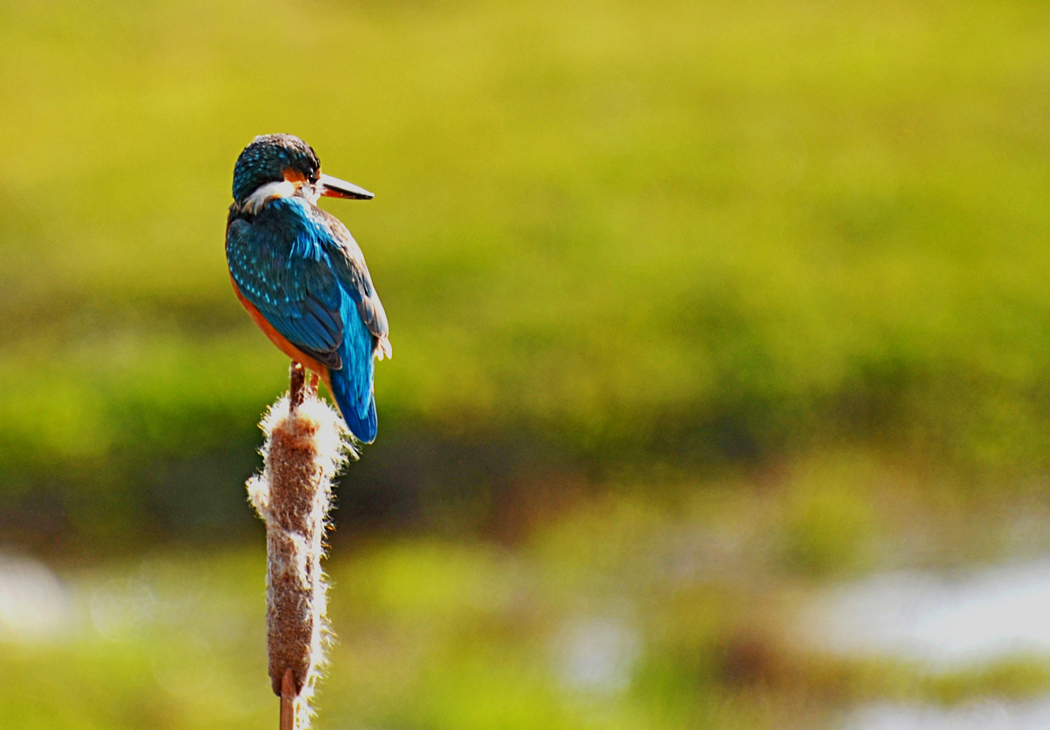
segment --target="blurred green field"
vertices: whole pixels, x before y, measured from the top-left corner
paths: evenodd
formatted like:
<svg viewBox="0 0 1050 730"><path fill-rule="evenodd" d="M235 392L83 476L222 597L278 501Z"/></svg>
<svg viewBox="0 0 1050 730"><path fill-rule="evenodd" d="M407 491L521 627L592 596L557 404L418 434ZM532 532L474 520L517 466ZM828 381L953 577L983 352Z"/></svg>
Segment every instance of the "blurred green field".
<svg viewBox="0 0 1050 730"><path fill-rule="evenodd" d="M966 667L931 667L917 661L838 658L818 653L798 641L798 612L817 580L871 568L987 559L998 554L1013 528L993 501L961 507L913 484L889 493L884 484L908 480L876 467L863 453L794 464L777 492L745 481L643 485L623 484L539 519L513 544L425 535L365 539L336 548L326 565L331 577L330 615L337 638L317 698L317 727L464 730L557 728L722 730L838 728L843 709L867 701L931 701L948 707L989 695L1000 701L1038 697L1050 687L1050 660L1036 655ZM6 730L187 730L274 727L278 708L266 675L263 537L252 545L213 550L166 547L99 564L75 558L59 562L54 570L0 554L0 717Z"/></svg>
<svg viewBox="0 0 1050 730"><path fill-rule="evenodd" d="M542 521L514 546L425 536L359 541L352 550L337 550L327 564L332 579L331 616L337 638L316 702L318 728L422 728L434 730L581 728L620 730L805 728L832 727L841 709L866 700L934 701L948 705L991 693L999 699L1037 696L1050 686L1050 662L1039 657L936 672L917 662L836 659L817 654L792 641L790 629L812 570L830 566L798 562L824 539L863 563L879 552L880 529L920 538L884 508L867 511L842 540L842 518L877 496L877 489L856 467L825 468L799 464L779 496L740 482L697 484L669 500L626 486ZM136 730L276 727L277 705L266 676L263 576L266 568L261 535L253 547L204 552L169 548L99 565L67 563L52 577L42 568L0 559L0 714L5 729ZM993 537L994 511L986 511L979 523L958 531L958 537ZM8 591L21 580L25 604L12 611ZM843 483L860 484L851 496L842 493Z"/></svg>
<svg viewBox="0 0 1050 730"><path fill-rule="evenodd" d="M390 316L396 357L378 369L381 438L374 459L390 463L422 433L463 442L549 443L571 462L753 463L829 442L880 444L905 458L995 473L1039 473L1050 454L1048 235L1050 18L1039 3L471 3L409 2L370 7L338 2L113 3L6 3L0 10L0 144L9 173L0 184L0 389L0 490L20 510L7 532L23 530L40 494L50 493L55 532L123 530L149 514L140 495L150 483L185 484L188 478L157 473L195 471L190 490L225 489L251 469L255 419L285 382L283 359L252 327L231 296L221 244L233 160L257 132L294 131L315 145L327 170L378 191L375 202L331 204L359 238Z"/></svg>

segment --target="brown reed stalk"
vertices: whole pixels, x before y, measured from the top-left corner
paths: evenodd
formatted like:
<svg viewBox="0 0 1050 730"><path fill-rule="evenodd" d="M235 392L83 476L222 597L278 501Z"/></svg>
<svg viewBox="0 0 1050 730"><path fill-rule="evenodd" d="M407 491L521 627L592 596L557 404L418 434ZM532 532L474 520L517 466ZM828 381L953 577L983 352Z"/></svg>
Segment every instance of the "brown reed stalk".
<svg viewBox="0 0 1050 730"><path fill-rule="evenodd" d="M354 456L343 421L331 407L317 397L315 389L304 387L304 371L293 362L289 393L269 408L260 425L266 437L263 448L264 470L246 483L250 501L267 526L267 612L269 673L272 689L281 700L281 730L300 730L308 726L309 702L326 659L324 650L332 635L326 619L327 585L321 564L325 549L324 537L332 498L332 479L349 456Z"/></svg>

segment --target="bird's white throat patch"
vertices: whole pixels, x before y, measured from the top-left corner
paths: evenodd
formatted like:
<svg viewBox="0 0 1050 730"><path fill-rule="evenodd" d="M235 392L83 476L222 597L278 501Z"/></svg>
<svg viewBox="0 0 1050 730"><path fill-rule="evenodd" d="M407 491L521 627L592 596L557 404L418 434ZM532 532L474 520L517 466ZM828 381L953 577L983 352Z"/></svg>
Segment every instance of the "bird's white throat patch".
<svg viewBox="0 0 1050 730"><path fill-rule="evenodd" d="M290 197L297 192L297 188L291 181L285 180L277 182L273 182L265 184L256 189L245 201L242 208L252 215L254 215L270 200L276 198Z"/></svg>
<svg viewBox="0 0 1050 730"><path fill-rule="evenodd" d="M269 200L299 195L315 206L320 196L320 186L293 182L288 180L264 184L256 189L245 201L242 207L248 214L255 215Z"/></svg>

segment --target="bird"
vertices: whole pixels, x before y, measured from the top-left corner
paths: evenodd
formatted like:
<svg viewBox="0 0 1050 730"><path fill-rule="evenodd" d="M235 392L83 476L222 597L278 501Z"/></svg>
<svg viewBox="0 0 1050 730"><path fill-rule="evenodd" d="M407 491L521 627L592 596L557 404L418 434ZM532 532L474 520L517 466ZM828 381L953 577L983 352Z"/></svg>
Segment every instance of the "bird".
<svg viewBox="0 0 1050 730"><path fill-rule="evenodd" d="M311 386L316 391L318 377L324 381L353 437L361 443L373 443L378 430L374 388L374 362L392 356L387 317L374 287L362 251L346 227L337 218L317 206L320 196L370 201L375 195L361 187L322 173L320 161L312 147L298 137L286 133L257 136L240 154L234 166L232 192L234 201L229 210L225 246L230 276L236 296L259 328L290 359L314 373Z"/></svg>

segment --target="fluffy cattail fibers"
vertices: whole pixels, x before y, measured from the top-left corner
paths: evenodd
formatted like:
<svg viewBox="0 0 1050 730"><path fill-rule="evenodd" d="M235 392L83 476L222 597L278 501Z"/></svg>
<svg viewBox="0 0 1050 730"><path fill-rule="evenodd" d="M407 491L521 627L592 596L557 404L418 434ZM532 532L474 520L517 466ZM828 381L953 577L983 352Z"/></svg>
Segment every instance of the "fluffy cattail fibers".
<svg viewBox="0 0 1050 730"><path fill-rule="evenodd" d="M304 388L304 373L298 365L292 365L290 393L271 406L260 425L265 435L263 472L247 481L249 499L266 525L268 566L267 581L267 610L269 673L273 690L282 700L281 730L305 727L315 683L325 660L324 650L329 634L326 618L327 584L320 564L325 550L324 536L332 494L332 479L352 451L341 417L310 389Z"/></svg>

